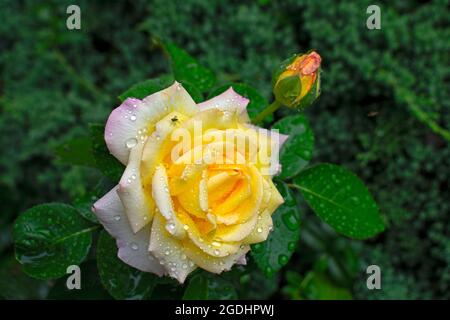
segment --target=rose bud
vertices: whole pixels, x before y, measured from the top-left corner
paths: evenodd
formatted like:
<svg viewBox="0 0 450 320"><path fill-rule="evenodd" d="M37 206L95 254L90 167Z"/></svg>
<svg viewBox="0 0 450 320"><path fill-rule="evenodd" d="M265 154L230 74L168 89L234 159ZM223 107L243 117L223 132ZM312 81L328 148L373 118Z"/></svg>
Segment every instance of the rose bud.
<svg viewBox="0 0 450 320"><path fill-rule="evenodd" d="M298 54L286 60L279 66L274 74L272 82L273 90L276 101L290 108L303 109L310 105L320 95L320 71L321 57L317 52L313 51L306 54Z"/></svg>

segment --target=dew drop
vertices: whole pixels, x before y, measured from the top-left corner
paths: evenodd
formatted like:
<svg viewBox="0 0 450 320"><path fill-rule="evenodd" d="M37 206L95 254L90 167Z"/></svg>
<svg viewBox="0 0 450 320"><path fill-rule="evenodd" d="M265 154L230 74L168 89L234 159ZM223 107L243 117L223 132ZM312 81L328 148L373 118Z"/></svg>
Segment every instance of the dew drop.
<svg viewBox="0 0 450 320"><path fill-rule="evenodd" d="M257 230L258 233L262 233L263 230L262 227L258 227Z"/></svg>
<svg viewBox="0 0 450 320"><path fill-rule="evenodd" d="M220 247L222 244L221 243L217 241L213 241L212 244L212 246L216 247Z"/></svg>
<svg viewBox="0 0 450 320"><path fill-rule="evenodd" d="M214 252L215 255L219 255L220 253L221 252L217 249L215 249Z"/></svg>
<svg viewBox="0 0 450 320"><path fill-rule="evenodd" d="M130 118L131 121L135 121L136 120L136 116L135 115L131 115Z"/></svg>
<svg viewBox="0 0 450 320"><path fill-rule="evenodd" d="M115 215L113 219L116 221L120 221L121 220L121 216L119 215Z"/></svg>
<svg viewBox="0 0 450 320"><path fill-rule="evenodd" d="M299 220L296 215L291 212L288 212L282 216L282 219L287 228L292 231L296 231L298 229L299 225Z"/></svg>
<svg viewBox="0 0 450 320"><path fill-rule="evenodd" d="M189 228L189 226L188 225L184 225L183 228L183 229L187 231Z"/></svg>
<svg viewBox="0 0 450 320"><path fill-rule="evenodd" d="M166 226L166 228L170 231L168 232L173 232L175 229L175 224L173 223L168 223Z"/></svg>
<svg viewBox="0 0 450 320"><path fill-rule="evenodd" d="M137 244L134 242L132 242L131 245L130 245L133 250L138 250L139 247L138 244Z"/></svg>
<svg viewBox="0 0 450 320"><path fill-rule="evenodd" d="M281 266L282 266L286 265L288 261L288 257L285 255L281 255L278 257L278 261Z"/></svg>
<svg viewBox="0 0 450 320"><path fill-rule="evenodd" d="M288 245L288 249L289 251L293 251L295 250L295 246L296 246L295 242L290 242Z"/></svg>

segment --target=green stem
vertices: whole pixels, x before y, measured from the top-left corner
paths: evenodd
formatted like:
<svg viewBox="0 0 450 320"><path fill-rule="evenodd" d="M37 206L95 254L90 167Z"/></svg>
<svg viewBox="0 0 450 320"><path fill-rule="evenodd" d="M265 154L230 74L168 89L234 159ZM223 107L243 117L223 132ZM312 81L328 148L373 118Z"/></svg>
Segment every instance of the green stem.
<svg viewBox="0 0 450 320"><path fill-rule="evenodd" d="M281 107L281 104L277 101L275 100L273 103L268 106L263 110L253 119L253 123L255 124L259 124L268 116L274 113L277 109Z"/></svg>

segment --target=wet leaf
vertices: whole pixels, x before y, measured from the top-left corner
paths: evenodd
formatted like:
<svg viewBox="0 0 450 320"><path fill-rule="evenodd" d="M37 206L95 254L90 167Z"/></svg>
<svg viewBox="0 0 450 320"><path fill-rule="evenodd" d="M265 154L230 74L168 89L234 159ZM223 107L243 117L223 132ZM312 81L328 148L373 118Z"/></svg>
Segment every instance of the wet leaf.
<svg viewBox="0 0 450 320"><path fill-rule="evenodd" d="M368 190L360 179L350 171L342 167L332 164L318 164L302 172L294 179L294 183L315 213L338 232L352 238L363 239L372 237L384 230L384 224L377 205Z"/></svg>
<svg viewBox="0 0 450 320"><path fill-rule="evenodd" d="M79 265L87 255L92 242L92 232L98 228L79 215L76 209L66 204L54 203L49 203L36 206L26 211L16 220L13 231L13 235L15 243L17 260L22 264L24 272L33 277L40 279L49 279L58 278L66 274L67 267L71 265Z"/></svg>
<svg viewBox="0 0 450 320"><path fill-rule="evenodd" d="M122 262L117 256L118 249L115 241L106 231L102 231L99 238L97 248L97 264L102 284L111 295L116 299L141 300L150 298L154 287L158 279L156 275L138 270Z"/></svg>
<svg viewBox="0 0 450 320"><path fill-rule="evenodd" d="M284 182L276 182L277 187L285 201L272 215L273 223L273 230L269 235L265 242L257 243L252 246L251 254L259 268L263 271L265 275L270 277L288 263L295 249L300 236L300 213L296 201L288 187Z"/></svg>
<svg viewBox="0 0 450 320"><path fill-rule="evenodd" d="M183 296L183 300L228 300L237 299L237 295L236 291L230 282L218 275L211 274L204 272L200 272L192 277L189 281Z"/></svg>
<svg viewBox="0 0 450 320"><path fill-rule="evenodd" d="M272 129L278 129L280 133L289 135L289 137L282 147L280 153L280 162L282 166L282 170L279 176L282 179L287 179L296 175L308 164L312 157L314 142L314 136L307 120L303 114L300 114L286 117L275 123L272 127Z"/></svg>

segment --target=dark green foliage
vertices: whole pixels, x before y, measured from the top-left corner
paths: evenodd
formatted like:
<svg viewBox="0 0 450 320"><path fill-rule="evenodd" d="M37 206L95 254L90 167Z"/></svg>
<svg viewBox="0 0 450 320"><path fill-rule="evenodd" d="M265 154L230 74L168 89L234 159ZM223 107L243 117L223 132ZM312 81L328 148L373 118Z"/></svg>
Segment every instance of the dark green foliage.
<svg viewBox="0 0 450 320"><path fill-rule="evenodd" d="M232 300L238 298L237 294L234 288L231 283L222 277L218 277L210 273L204 272L199 272L190 278L189 282L184 293L183 298L185 300Z"/></svg>
<svg viewBox="0 0 450 320"><path fill-rule="evenodd" d="M82 30L69 32L65 27L66 7L74 1L22 1L6 0L0 2L0 135L3 148L0 157L0 210L0 262L3 267L12 254L10 225L20 212L38 203L49 201L69 201L89 193L100 177L95 170L83 167L68 167L53 157L52 150L62 143L85 136L90 122L104 122L110 111L120 103L116 97L136 83L168 73L169 66L159 47L149 45L151 36L175 43L217 74L217 84L244 82L256 87L266 99L270 99L270 79L273 68L291 54L315 48L323 58L322 95L305 113L315 134L315 151L312 162L324 161L342 164L356 172L368 185L388 221L387 231L378 239L356 245L347 239L338 240L332 232L302 209L302 221L314 221L301 230L302 241L285 270L297 271L303 280L322 254L329 256L329 268L323 273L338 287L353 288L354 298L450 298L450 241L448 237L450 226L450 147L442 137L450 128L448 68L448 1L391 1L382 3L382 29L369 31L365 26L367 7L372 1L285 1L236 3L232 5L227 1L116 1L108 3L107 11L103 1L77 1L82 11ZM278 289L286 284L285 275L269 281L257 271L246 271L239 276L238 295L246 298L293 297L289 291ZM22 282L22 273L15 288L36 286L27 293L2 290L5 298L45 297L47 283ZM368 291L365 286L365 268L371 264L379 264L383 273L383 291ZM353 264L352 251L358 258L356 276L340 264ZM281 109L274 120L290 111ZM17 266L8 269L17 274Z"/></svg>

